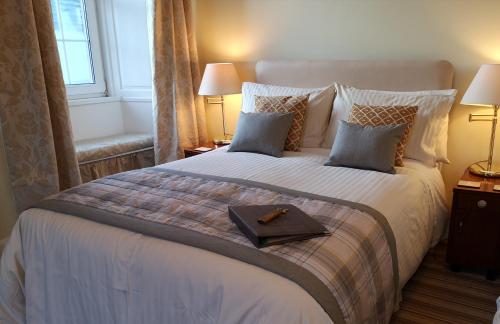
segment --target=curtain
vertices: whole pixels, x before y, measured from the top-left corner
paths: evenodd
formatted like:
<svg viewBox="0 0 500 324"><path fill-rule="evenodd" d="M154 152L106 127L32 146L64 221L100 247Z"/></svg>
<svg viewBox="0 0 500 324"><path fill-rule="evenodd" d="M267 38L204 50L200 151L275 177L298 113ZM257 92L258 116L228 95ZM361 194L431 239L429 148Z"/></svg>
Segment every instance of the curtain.
<svg viewBox="0 0 500 324"><path fill-rule="evenodd" d="M149 25L152 59L153 81L153 98L155 159L157 164L173 160L183 156L182 147L196 146L207 141L204 101L197 95L200 79L199 65L192 16L191 0L149 0Z"/></svg>
<svg viewBox="0 0 500 324"><path fill-rule="evenodd" d="M3 135L12 187L18 211L23 211L42 198L81 183L73 142L64 82L62 75L53 25L49 0L2 0L0 7L0 129Z"/></svg>
<svg viewBox="0 0 500 324"><path fill-rule="evenodd" d="M122 172L150 167L154 167L154 153L152 147L151 149L138 152L127 153L122 155L90 162L80 164L80 171L82 179L82 182L87 182L106 176Z"/></svg>

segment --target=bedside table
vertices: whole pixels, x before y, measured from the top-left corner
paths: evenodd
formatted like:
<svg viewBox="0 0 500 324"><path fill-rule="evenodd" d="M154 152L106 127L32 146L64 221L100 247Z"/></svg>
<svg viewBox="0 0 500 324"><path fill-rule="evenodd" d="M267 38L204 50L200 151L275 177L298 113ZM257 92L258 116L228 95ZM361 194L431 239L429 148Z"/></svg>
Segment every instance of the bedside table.
<svg viewBox="0 0 500 324"><path fill-rule="evenodd" d="M211 152L209 151L196 151L195 149L196 147L186 147L188 148L184 148L184 152L185 158L186 158L194 156L208 152ZM219 148L225 146L229 144L224 144L216 145L212 142L209 143L205 143L198 146L197 147L209 147L213 149Z"/></svg>
<svg viewBox="0 0 500 324"><path fill-rule="evenodd" d="M500 183L500 178L485 178L474 175L466 170L461 180L482 182L479 189L463 187L457 185L454 189L452 210L448 243L447 260L453 271L460 271L462 267L487 269L487 279L495 280L500 267L500 192L493 191L493 186Z"/></svg>

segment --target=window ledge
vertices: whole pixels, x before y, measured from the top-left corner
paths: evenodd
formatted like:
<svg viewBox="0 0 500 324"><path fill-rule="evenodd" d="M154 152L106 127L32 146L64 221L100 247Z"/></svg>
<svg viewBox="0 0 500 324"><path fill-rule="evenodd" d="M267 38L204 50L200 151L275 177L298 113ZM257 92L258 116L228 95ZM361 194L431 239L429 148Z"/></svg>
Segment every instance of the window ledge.
<svg viewBox="0 0 500 324"><path fill-rule="evenodd" d="M74 99L72 99L68 100L69 106L71 107L87 105L93 104L108 103L115 102L119 102L121 101L120 97L96 97L94 98Z"/></svg>
<svg viewBox="0 0 500 324"><path fill-rule="evenodd" d="M150 97L122 97L122 101L127 102L145 102L150 103L152 102L152 98Z"/></svg>

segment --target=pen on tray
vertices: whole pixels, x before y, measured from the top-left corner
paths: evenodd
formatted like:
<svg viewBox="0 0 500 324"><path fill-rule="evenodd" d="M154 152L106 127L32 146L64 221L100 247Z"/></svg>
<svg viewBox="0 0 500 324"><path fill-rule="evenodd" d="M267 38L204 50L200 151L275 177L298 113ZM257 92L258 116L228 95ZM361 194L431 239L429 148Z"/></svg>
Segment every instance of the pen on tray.
<svg viewBox="0 0 500 324"><path fill-rule="evenodd" d="M287 213L289 209L279 208L261 217L257 220L259 224L266 224L283 215Z"/></svg>

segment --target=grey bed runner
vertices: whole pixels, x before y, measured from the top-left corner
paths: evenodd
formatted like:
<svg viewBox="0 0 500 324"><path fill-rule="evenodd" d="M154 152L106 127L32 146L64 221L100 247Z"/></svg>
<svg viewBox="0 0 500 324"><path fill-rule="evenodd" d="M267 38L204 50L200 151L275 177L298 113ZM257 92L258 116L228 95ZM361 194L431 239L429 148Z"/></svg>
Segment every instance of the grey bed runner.
<svg viewBox="0 0 500 324"><path fill-rule="evenodd" d="M309 293L322 307L335 323L389 322L399 289L398 264L394 235L384 216L374 209L360 204L245 180L188 173L156 167L117 174L75 187L50 197L38 203L35 207L78 216L86 219L207 250L252 264L292 280ZM229 219L227 205L293 204L320 222L331 232L332 236L256 249Z"/></svg>

